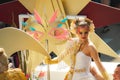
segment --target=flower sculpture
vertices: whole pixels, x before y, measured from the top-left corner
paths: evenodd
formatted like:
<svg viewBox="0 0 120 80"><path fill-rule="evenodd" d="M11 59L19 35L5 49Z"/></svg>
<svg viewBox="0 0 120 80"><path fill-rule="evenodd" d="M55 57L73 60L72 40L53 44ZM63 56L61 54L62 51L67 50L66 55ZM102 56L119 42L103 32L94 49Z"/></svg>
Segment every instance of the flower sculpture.
<svg viewBox="0 0 120 80"><path fill-rule="evenodd" d="M56 22L57 16L57 11L54 12L54 13L48 22L48 24L47 29L42 23L42 19L36 10L34 10L34 18L36 18L32 20L36 20L31 22L35 23L40 24L44 30L44 32L38 30L33 27L35 26L31 27L33 26L29 26L29 30L26 31L36 39L39 40L42 38L44 38L42 37L46 35L44 34L46 34L58 40L67 40L69 37L69 31L65 28L62 27L63 24L65 24L65 22L69 19L65 18L61 20L57 21ZM28 24L25 22L23 22L23 26L26 26ZM50 25L56 23L57 23L57 25L55 27Z"/></svg>

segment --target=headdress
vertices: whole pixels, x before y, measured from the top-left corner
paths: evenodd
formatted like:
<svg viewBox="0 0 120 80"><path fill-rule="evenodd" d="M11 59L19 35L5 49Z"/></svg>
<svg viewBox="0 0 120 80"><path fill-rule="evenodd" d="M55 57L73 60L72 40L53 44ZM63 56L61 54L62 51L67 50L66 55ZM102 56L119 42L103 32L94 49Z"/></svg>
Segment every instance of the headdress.
<svg viewBox="0 0 120 80"><path fill-rule="evenodd" d="M88 18L79 18L75 20L75 23L76 27L79 26L88 26L89 27L92 22L93 21L86 19Z"/></svg>
<svg viewBox="0 0 120 80"><path fill-rule="evenodd" d="M70 28L72 33L74 34L76 32L74 31L77 27L82 26L88 26L90 28L90 32L94 32L94 28L95 28L92 20L91 20L87 18L79 18L73 21L72 22Z"/></svg>

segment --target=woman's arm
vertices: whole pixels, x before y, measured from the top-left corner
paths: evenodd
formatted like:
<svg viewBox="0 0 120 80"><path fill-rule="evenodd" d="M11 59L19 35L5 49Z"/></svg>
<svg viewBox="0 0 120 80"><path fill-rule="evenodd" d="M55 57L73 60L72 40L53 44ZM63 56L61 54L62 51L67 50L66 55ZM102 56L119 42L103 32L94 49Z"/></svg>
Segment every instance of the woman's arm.
<svg viewBox="0 0 120 80"><path fill-rule="evenodd" d="M94 46L90 46L89 50L90 48L90 54L98 68L105 80L110 80L109 77L108 73L107 72L103 66L101 62L97 51L95 47Z"/></svg>
<svg viewBox="0 0 120 80"><path fill-rule="evenodd" d="M101 74L97 71L95 67L91 65L90 67L90 71L92 74L96 79L97 80L104 80L104 79Z"/></svg>
<svg viewBox="0 0 120 80"><path fill-rule="evenodd" d="M69 57L67 56L73 53L74 46L73 45L74 41L68 41L66 44L66 46L63 51L60 52L62 53L55 58L51 59L47 57L45 57L45 63L48 64L55 64L59 62L65 58L65 57Z"/></svg>

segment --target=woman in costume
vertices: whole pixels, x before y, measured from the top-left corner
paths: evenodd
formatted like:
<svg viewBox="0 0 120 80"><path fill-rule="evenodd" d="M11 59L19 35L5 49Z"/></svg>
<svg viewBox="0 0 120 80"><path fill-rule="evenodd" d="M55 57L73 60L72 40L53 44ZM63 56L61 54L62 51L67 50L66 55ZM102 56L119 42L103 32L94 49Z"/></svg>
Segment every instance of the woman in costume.
<svg viewBox="0 0 120 80"><path fill-rule="evenodd" d="M92 75L90 71L91 59L93 59L102 75L104 79L105 80L110 80L108 75L99 58L98 53L94 45L90 40L89 37L89 33L94 31L93 23L90 19L86 18L79 18L72 22L71 27L74 28L75 32L77 36L76 38L72 38L72 39L68 41L68 44L65 52L61 54L56 58L54 59L50 59L46 58L45 61L45 63L50 64L54 64L59 62L68 55L70 55L71 63L70 69L65 78L65 80L96 80L93 75Z"/></svg>

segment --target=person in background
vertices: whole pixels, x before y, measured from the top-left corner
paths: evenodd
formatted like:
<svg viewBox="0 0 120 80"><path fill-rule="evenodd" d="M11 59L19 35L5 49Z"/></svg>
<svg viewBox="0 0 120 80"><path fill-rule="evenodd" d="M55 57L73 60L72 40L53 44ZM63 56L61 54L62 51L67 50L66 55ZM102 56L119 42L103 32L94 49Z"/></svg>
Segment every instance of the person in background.
<svg viewBox="0 0 120 80"><path fill-rule="evenodd" d="M12 62L11 58L7 59L9 60L8 68L10 69L13 68L11 69L15 68L14 64Z"/></svg>
<svg viewBox="0 0 120 80"><path fill-rule="evenodd" d="M118 64L115 69L114 72L113 76L113 80L120 80L120 64Z"/></svg>
<svg viewBox="0 0 120 80"><path fill-rule="evenodd" d="M0 73L1 73L8 70L8 58L3 48L0 48Z"/></svg>
<svg viewBox="0 0 120 80"><path fill-rule="evenodd" d="M97 50L92 42L89 38L89 34L90 32L94 32L94 26L92 20L91 20L87 18L79 18L77 19L76 19L72 22L71 27L73 27L73 28L75 32L77 37L73 38L69 41L68 40L68 44L66 48L65 52L61 53L57 58L53 59L45 58L45 63L48 64L54 64L59 62L63 59L69 56L68 55L70 56L70 61L71 63L69 72L67 73L64 80L98 80L96 79L95 78L90 71L91 67L90 68L92 60L93 59L97 66L99 71L100 71L104 80L110 80L107 72L103 66L100 60Z"/></svg>
<svg viewBox="0 0 120 80"><path fill-rule="evenodd" d="M22 70L18 68L10 69L9 70L8 65L9 61L8 63L8 58L5 52L4 48L0 48L0 80L27 80L27 79L25 75L22 71Z"/></svg>

